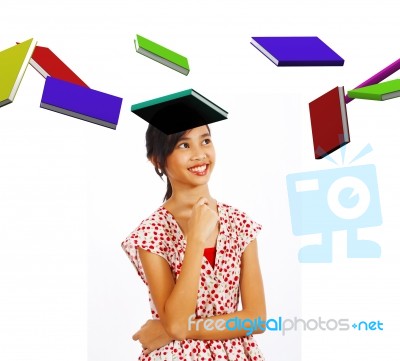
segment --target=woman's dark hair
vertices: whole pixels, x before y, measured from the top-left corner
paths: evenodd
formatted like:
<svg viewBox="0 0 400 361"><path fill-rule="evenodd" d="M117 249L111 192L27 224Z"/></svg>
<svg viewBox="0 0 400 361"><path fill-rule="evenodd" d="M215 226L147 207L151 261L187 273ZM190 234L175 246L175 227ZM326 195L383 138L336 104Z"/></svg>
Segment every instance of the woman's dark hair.
<svg viewBox="0 0 400 361"><path fill-rule="evenodd" d="M163 201L167 200L171 197L172 193L172 189L171 184L166 174L166 169L165 169L167 157L172 153L175 147L179 140L188 130L175 133L168 135L161 131L157 128L149 124L148 128L146 132L146 142L147 158L152 161L155 165L155 171L162 180L163 175L166 175L167 181L167 190ZM210 133L210 131L207 124L207 128Z"/></svg>

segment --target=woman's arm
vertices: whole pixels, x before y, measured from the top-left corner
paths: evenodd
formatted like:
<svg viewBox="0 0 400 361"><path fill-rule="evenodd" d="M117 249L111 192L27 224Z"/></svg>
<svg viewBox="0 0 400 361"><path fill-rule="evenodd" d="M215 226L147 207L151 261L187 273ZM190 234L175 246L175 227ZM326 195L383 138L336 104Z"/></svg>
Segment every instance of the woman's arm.
<svg viewBox="0 0 400 361"><path fill-rule="evenodd" d="M176 340L182 340L186 337L187 331L187 323L189 316L195 312L197 301L201 266L205 243L209 235L215 227L218 221L218 214L205 204L207 200L202 197L195 205L192 210L192 214L188 224L188 232L186 242L186 250L179 276L175 284L171 270L167 261L161 257L139 248L139 255L153 300L160 319L166 331L170 337Z"/></svg>
<svg viewBox="0 0 400 361"><path fill-rule="evenodd" d="M189 331L189 327L185 338L194 339L211 339L215 340L220 339L228 339L245 336L250 334L259 334L265 332L266 312L266 308L264 291L262 277L259 263L256 240L252 240L246 248L242 255L240 283L240 288L243 310L219 316L215 316L198 320L193 320ZM234 326L240 324L242 329ZM227 320L234 320L226 324Z"/></svg>
<svg viewBox="0 0 400 361"><path fill-rule="evenodd" d="M198 254L194 247L192 253L187 247L184 259L189 261L187 271L183 275L183 263L181 273L175 285L168 263L160 257L140 249L139 253L154 302L159 314L162 323L167 333L174 339L182 340L187 339L229 339L248 335L250 333L261 333L265 330L266 310L262 278L258 258L256 240L253 240L246 248L242 256L240 286L243 310L228 314L199 319L194 319L194 312L197 300L197 294L201 260L197 259ZM175 315L165 312L165 305L167 301L181 308ZM238 321L243 328L236 327L234 330L234 321L226 322L231 319ZM199 262L197 268L190 261L191 259ZM196 283L191 281L190 276L196 278ZM179 280L183 280L180 287L178 287ZM185 289L185 284L190 287ZM177 288L179 292L174 293ZM188 254L192 256L187 258Z"/></svg>
<svg viewBox="0 0 400 361"><path fill-rule="evenodd" d="M196 306L202 256L203 250L194 245L187 244L184 260L182 263L181 271L176 283L175 282L171 270L167 261L161 257L152 253L139 248L139 254L146 277L152 298L161 322L166 331L170 337L176 340L183 340L185 336L185 327L189 316L195 312Z"/></svg>

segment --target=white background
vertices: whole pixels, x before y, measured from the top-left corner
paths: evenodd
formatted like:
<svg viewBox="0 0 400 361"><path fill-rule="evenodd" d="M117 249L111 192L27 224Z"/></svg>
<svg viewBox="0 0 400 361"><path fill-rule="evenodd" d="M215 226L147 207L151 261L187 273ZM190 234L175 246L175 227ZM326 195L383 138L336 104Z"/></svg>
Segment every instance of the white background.
<svg viewBox="0 0 400 361"><path fill-rule="evenodd" d="M298 237L292 235L285 178L290 173L336 168L326 160L314 161L308 109L309 102L334 87L343 85L349 90L400 57L398 46L398 12L393 1L245 1L158 1L19 1L9 2L0 13L0 49L8 48L16 42L35 37L40 45L49 47L91 87L124 98L117 130L112 130L39 108L44 80L32 67L28 67L14 102L0 109L0 360L136 360L141 348L129 338L149 316L146 290L120 246L123 239L161 203L166 188L145 158L144 134L148 124L129 112L131 104L189 88L193 88L228 111L229 119L211 126L218 157L210 188L215 198L243 209L265 227L259 238L259 250L270 317L339 318L384 322L384 331L366 332L292 332L284 336L270 331L256 337L267 359L273 361L322 360L398 360L399 285L398 206L400 199L398 172L399 100L395 99L383 102L355 100L347 107L351 140L346 156L350 160L369 142L375 150L356 164L376 164L383 219L383 226L360 231L360 238L375 240L383 247L380 259L346 259L345 232L334 234L333 262L329 264L298 264L297 253L301 245L318 241L318 236ZM250 36L317 35L345 58L345 67L297 68L277 68L250 44ZM192 72L186 77L134 52L134 34L141 34L188 57ZM340 161L340 151L332 155Z"/></svg>

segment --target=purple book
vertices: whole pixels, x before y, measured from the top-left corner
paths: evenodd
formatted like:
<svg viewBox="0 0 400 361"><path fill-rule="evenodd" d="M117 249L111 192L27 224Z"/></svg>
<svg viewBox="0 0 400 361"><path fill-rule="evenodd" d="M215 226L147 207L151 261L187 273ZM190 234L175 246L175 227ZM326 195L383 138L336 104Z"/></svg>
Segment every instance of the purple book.
<svg viewBox="0 0 400 361"><path fill-rule="evenodd" d="M46 80L40 106L43 108L61 113L113 129L117 126L122 103L122 98L111 95L55 78L47 76Z"/></svg>
<svg viewBox="0 0 400 361"><path fill-rule="evenodd" d="M400 69L400 59L399 59L394 62L373 76L354 88L355 89L372 85L377 84L396 72ZM352 101L353 99L354 98L349 98L346 94L345 98L346 104Z"/></svg>
<svg viewBox="0 0 400 361"><path fill-rule="evenodd" d="M255 47L268 58L277 66L343 66L344 60L318 37L311 36L309 37L252 37L251 44Z"/></svg>

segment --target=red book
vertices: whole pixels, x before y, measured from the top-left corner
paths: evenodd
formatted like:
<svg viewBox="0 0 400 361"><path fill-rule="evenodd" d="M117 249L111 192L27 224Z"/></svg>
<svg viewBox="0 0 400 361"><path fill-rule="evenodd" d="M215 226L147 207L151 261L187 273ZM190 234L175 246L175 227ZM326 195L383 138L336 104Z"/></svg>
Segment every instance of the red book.
<svg viewBox="0 0 400 361"><path fill-rule="evenodd" d="M314 147L314 154L316 159L320 159L322 158L350 142L347 114L344 91L344 87L337 87L309 103L310 116L311 120L312 131Z"/></svg>
<svg viewBox="0 0 400 361"><path fill-rule="evenodd" d="M73 83L81 86L88 87L75 73L54 54L49 48L38 46L36 46L35 50L30 60L30 64L44 77L50 76L55 78Z"/></svg>

